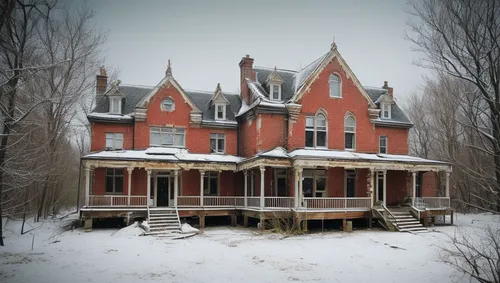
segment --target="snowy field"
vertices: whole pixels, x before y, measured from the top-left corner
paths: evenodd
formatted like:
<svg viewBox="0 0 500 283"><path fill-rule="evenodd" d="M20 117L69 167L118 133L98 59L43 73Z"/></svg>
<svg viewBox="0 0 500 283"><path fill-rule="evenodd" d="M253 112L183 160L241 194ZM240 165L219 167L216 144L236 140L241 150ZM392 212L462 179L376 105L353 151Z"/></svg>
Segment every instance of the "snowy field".
<svg viewBox="0 0 500 283"><path fill-rule="evenodd" d="M124 282L284 282L288 281L309 282L432 282L469 281L462 278L450 267L437 261L437 246L448 241L447 235L452 235L455 227L433 227L433 232L421 234L387 232L379 229L360 230L350 233L336 231L285 238L275 234L260 234L254 229L222 227L205 229L204 234L181 240L162 239L149 236L132 236L130 230L117 232L117 229L95 229L88 234L79 229L57 235L58 223L48 222L36 225L37 229L25 235L20 235L20 223L9 221L5 228L6 247L0 247L0 282L51 282ZM484 215L457 215L457 227L470 226L477 228L489 223L499 223L499 216ZM33 251L31 250L33 235L35 235Z"/></svg>

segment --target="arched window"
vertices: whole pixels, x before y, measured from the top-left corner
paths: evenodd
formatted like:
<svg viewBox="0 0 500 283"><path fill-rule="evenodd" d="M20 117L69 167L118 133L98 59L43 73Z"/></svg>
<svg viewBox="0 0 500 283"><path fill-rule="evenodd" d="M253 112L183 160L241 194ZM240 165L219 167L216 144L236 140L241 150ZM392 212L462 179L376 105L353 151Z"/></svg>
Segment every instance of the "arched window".
<svg viewBox="0 0 500 283"><path fill-rule="evenodd" d="M310 116L306 117L306 126L305 147L326 147L327 141L327 122L326 117L323 113L319 113L315 116Z"/></svg>
<svg viewBox="0 0 500 283"><path fill-rule="evenodd" d="M344 123L345 141L345 149L354 150L355 148L355 138L356 126L356 122L354 118L351 114L347 114L345 117Z"/></svg>
<svg viewBox="0 0 500 283"><path fill-rule="evenodd" d="M330 89L330 97L334 97L338 98L342 97L341 80L339 76L335 74L331 74L329 79Z"/></svg>
<svg viewBox="0 0 500 283"><path fill-rule="evenodd" d="M175 110L175 104L172 98L168 97L164 99L163 100L161 106L162 110L164 111L171 112Z"/></svg>

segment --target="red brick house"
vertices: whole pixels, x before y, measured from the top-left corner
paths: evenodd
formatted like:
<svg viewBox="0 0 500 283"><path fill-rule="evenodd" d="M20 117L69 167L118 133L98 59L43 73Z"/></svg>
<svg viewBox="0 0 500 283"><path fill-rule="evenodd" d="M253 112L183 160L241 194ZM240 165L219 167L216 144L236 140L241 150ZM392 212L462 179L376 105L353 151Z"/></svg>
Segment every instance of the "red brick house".
<svg viewBox="0 0 500 283"><path fill-rule="evenodd" d="M106 90L107 78L103 69L97 77L96 107L88 117L92 129L91 153L83 158L86 179L85 204L81 210L85 218L136 211L176 209L181 217L198 216L202 227L206 216L243 215L246 225L248 217L269 218L277 211L292 211L305 219L332 219L379 218L387 222L399 212L389 208L406 204L407 211L417 218L425 212L444 213L450 208L449 191L450 164L408 156L408 132L413 125L396 102L394 90L385 82L381 88L363 87L333 44L329 51L301 70L295 71L253 66L254 59L247 55L239 61L241 93L227 93L217 84L215 91L194 91L186 89L175 80L169 64L164 78L154 87L125 86L116 82Z"/></svg>

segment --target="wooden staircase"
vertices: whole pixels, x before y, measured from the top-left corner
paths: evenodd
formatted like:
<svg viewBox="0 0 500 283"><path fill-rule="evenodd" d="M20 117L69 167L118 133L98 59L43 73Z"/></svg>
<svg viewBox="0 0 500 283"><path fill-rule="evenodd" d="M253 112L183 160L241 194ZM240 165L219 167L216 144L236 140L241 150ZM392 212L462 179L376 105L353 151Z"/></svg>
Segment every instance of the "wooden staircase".
<svg viewBox="0 0 500 283"><path fill-rule="evenodd" d="M408 208L388 208L384 206L380 208L373 209L374 214L378 217L379 222L386 230L393 231L406 232L417 233L428 232L428 229L423 226L418 219L411 214Z"/></svg>
<svg viewBox="0 0 500 283"><path fill-rule="evenodd" d="M153 235L167 237L176 237L180 236L182 232L180 220L177 208L156 208L152 209L148 208L148 218L149 230L145 235Z"/></svg>

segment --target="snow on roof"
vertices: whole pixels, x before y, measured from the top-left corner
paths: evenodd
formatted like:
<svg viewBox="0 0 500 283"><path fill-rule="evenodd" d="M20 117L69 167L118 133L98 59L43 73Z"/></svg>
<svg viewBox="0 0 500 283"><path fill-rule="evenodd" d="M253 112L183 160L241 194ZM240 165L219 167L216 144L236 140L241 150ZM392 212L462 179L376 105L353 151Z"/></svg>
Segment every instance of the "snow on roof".
<svg viewBox="0 0 500 283"><path fill-rule="evenodd" d="M113 114L107 113L98 113L94 112L87 115L88 118L97 118L113 120L132 120L133 118L132 116L128 115Z"/></svg>
<svg viewBox="0 0 500 283"><path fill-rule="evenodd" d="M183 161L195 161L214 162L238 163L243 158L239 157L230 155L210 154L192 154L186 153L188 154L177 154L175 155L178 160Z"/></svg>
<svg viewBox="0 0 500 283"><path fill-rule="evenodd" d="M150 147L145 150L145 153L151 155L173 155L177 153L187 152L187 150L182 148L161 147Z"/></svg>
<svg viewBox="0 0 500 283"><path fill-rule="evenodd" d="M289 158L289 157L286 150L284 148L280 147L276 147L275 149L261 153L258 154L258 156L268 157L285 158Z"/></svg>
<svg viewBox="0 0 500 283"><path fill-rule="evenodd" d="M84 158L89 159L111 159L136 160L156 160L173 161L177 161L176 157L172 155L161 155L147 154L145 150L123 150L121 151L103 151L86 155Z"/></svg>

